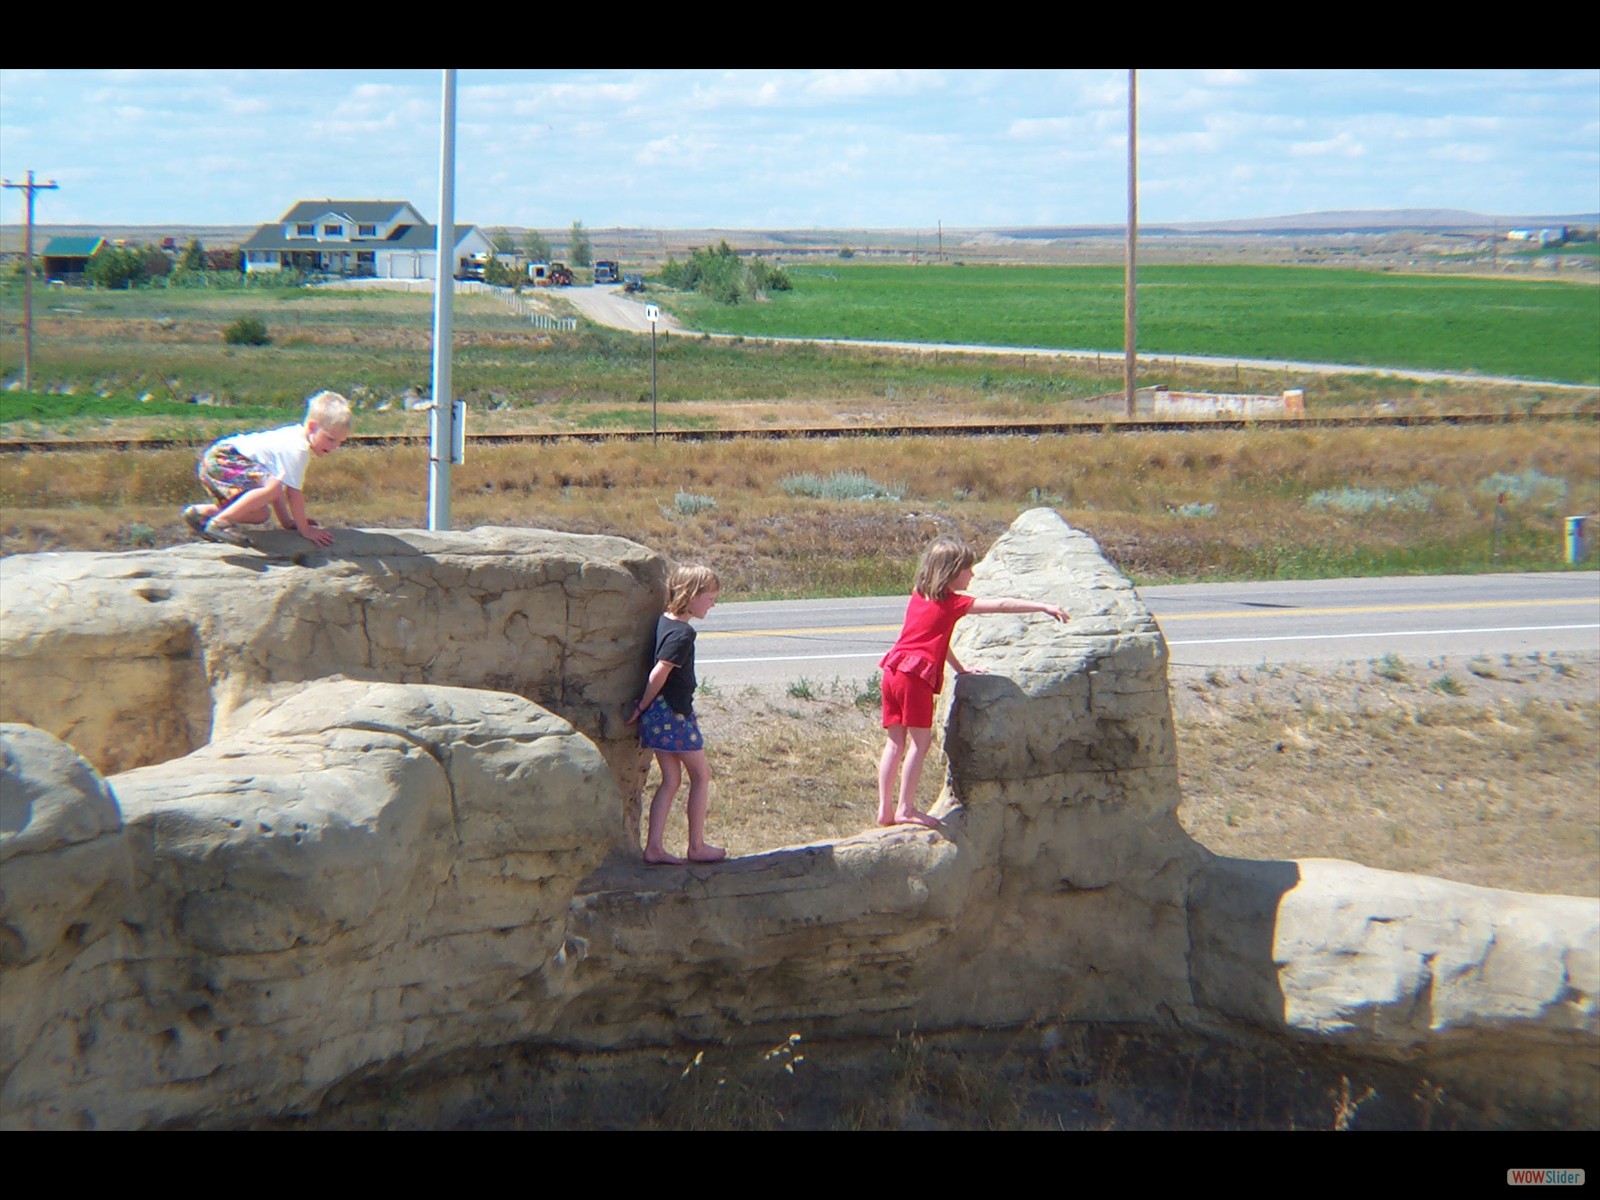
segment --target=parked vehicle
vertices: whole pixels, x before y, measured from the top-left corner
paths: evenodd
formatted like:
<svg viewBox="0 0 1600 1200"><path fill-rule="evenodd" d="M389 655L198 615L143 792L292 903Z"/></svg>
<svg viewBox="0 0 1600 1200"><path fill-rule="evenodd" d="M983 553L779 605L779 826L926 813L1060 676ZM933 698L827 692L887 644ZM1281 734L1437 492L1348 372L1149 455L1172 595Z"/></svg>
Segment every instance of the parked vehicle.
<svg viewBox="0 0 1600 1200"><path fill-rule="evenodd" d="M644 289L644 281L641 274L629 273L623 277L624 291L628 293L642 293Z"/></svg>
<svg viewBox="0 0 1600 1200"><path fill-rule="evenodd" d="M476 253L462 260L461 267L456 276L457 280L484 280L491 255L482 253Z"/></svg>
<svg viewBox="0 0 1600 1200"><path fill-rule="evenodd" d="M617 283L621 276L618 262L614 260L599 260L595 262L593 280L596 285Z"/></svg>
<svg viewBox="0 0 1600 1200"><path fill-rule="evenodd" d="M530 281L537 287L571 286L573 282L572 271L560 262L543 263L539 262L528 263L527 271Z"/></svg>

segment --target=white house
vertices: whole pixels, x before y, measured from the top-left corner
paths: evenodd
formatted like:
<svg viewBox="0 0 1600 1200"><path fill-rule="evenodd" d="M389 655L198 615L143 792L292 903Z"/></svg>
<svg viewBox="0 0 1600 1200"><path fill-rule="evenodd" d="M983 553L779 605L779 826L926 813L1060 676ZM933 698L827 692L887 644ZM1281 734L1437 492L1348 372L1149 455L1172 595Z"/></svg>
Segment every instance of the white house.
<svg viewBox="0 0 1600 1200"><path fill-rule="evenodd" d="M275 223L261 226L241 245L246 272L289 269L357 277L425 279L435 278L436 231L408 201L313 200L299 202ZM475 226L457 224L452 275L460 278L473 254L491 254L494 246Z"/></svg>

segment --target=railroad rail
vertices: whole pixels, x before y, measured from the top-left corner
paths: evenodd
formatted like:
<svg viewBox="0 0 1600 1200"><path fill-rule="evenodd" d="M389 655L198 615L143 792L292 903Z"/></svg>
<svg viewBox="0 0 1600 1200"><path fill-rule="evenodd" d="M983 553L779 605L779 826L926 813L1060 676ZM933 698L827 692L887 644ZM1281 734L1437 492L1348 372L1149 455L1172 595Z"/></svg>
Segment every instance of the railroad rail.
<svg viewBox="0 0 1600 1200"><path fill-rule="evenodd" d="M1600 423L1600 408L1546 413L1377 414L1358 416L1322 416L1251 418L1134 419L1116 418L1052 422L976 423L903 426L852 426L793 428L673 430L605 430L528 433L485 433L467 435L468 446L595 444L660 440L689 443L746 440L809 440L908 437L1022 437L1103 435L1108 433L1193 432L1351 428L1415 428L1435 426L1475 426L1557 422ZM70 438L0 439L0 454L105 451L131 452L204 447L215 439L208 437L188 438ZM428 434L355 434L345 443L347 447L427 446Z"/></svg>

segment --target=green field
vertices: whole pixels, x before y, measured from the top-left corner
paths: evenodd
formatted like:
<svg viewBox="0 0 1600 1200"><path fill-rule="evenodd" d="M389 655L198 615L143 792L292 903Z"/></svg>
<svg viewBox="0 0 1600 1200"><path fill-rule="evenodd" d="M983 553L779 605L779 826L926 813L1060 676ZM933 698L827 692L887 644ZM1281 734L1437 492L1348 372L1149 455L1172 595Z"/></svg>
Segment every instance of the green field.
<svg viewBox="0 0 1600 1200"><path fill-rule="evenodd" d="M1338 269L1193 265L1145 267L1139 277L1139 345L1142 353L1283 359L1482 373L1590 384L1600 383L1600 288L1557 282L1416 276ZM793 291L773 294L764 302L725 306L698 296L667 295L663 303L696 329L761 337L792 336L1086 349L1120 353L1123 339L1123 271L1106 267L923 267L842 264L789 266Z"/></svg>

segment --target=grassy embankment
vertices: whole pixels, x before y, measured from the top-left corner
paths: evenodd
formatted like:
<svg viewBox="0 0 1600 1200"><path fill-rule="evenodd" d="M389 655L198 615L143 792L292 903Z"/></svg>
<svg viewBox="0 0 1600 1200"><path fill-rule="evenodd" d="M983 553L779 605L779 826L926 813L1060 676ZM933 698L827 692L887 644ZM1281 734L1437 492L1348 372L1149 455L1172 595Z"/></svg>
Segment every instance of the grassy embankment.
<svg viewBox="0 0 1600 1200"><path fill-rule="evenodd" d="M929 535L952 530L985 545L1027 506L1048 505L1100 540L1110 558L1137 580L1334 577L1370 574L1560 569L1562 515L1600 510L1600 473L1592 426L1525 424L1493 427L1046 437L1020 443L1009 439L888 439L480 448L452 473L455 525L510 524L629 536L679 557L716 563L730 598L893 593L903 589L910 565ZM0 464L4 549L125 548L185 540L178 507L196 498L192 449L128 454L109 452L12 456ZM425 449L349 448L315 464L307 481L310 510L328 524L416 527L426 523ZM876 499L819 499L814 493L853 485L879 493Z"/></svg>

